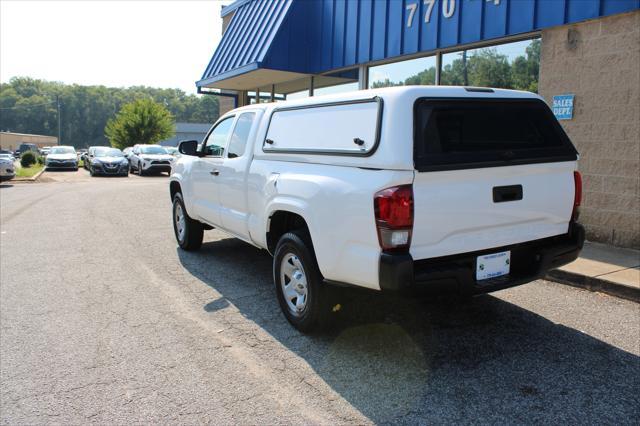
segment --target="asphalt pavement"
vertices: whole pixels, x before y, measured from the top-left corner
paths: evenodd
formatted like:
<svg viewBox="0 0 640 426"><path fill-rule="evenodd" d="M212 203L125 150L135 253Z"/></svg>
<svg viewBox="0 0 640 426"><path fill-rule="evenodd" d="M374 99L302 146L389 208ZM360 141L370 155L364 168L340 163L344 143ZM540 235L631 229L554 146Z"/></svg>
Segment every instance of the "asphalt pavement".
<svg viewBox="0 0 640 426"><path fill-rule="evenodd" d="M167 177L91 178L83 171L44 173L42 183L0 185L0 424L160 423L271 424L467 423L490 424L537 423L589 423L636 424L640 414L640 304L541 280L463 303L447 298L390 295L346 290L339 293L343 309L336 314L333 329L307 337L288 325L278 307L271 279L271 257L266 253L214 230L205 233L205 243L198 253L179 251L173 237Z"/></svg>

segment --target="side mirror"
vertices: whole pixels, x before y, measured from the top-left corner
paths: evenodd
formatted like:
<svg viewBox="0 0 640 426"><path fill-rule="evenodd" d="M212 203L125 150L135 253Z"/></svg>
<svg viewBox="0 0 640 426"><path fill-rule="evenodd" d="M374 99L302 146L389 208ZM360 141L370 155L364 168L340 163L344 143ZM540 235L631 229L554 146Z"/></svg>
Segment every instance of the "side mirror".
<svg viewBox="0 0 640 426"><path fill-rule="evenodd" d="M196 140L184 140L179 142L178 150L181 154L193 156L197 156L198 141Z"/></svg>

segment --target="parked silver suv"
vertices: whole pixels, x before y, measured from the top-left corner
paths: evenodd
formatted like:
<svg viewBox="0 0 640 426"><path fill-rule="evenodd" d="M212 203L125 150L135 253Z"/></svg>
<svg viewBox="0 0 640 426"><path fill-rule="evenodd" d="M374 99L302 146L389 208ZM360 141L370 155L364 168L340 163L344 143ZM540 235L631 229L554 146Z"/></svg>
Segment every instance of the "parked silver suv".
<svg viewBox="0 0 640 426"><path fill-rule="evenodd" d="M167 153L163 146L157 145L138 144L134 146L129 157L130 170L131 172L135 171L141 176L146 173L157 172L155 173L162 172L171 173L171 166L175 160L174 156Z"/></svg>

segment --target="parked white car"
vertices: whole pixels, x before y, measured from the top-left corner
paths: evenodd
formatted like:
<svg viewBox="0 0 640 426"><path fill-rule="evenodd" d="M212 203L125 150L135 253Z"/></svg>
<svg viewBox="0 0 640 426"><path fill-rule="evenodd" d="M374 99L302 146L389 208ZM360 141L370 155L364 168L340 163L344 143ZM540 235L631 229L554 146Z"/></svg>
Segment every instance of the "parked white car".
<svg viewBox="0 0 640 426"><path fill-rule="evenodd" d="M279 303L288 321L302 331L312 330L330 311L327 295L331 284L356 286L376 290L396 290L417 287L475 295L529 282L577 258L584 241L584 229L576 221L581 198L581 180L577 168L577 152L542 98L533 93L483 88L407 86L240 107L219 118L198 150L196 141L183 142L170 181L175 236L181 248L193 251L201 246L204 229L215 227L273 254L273 275Z"/></svg>
<svg viewBox="0 0 640 426"><path fill-rule="evenodd" d="M133 146L128 158L131 172L135 171L141 176L147 173L171 172L171 166L177 157L167 153L163 146L158 145L142 144L138 144Z"/></svg>
<svg viewBox="0 0 640 426"><path fill-rule="evenodd" d="M13 155L9 154L0 153L0 182L10 180L15 177L15 172L14 159Z"/></svg>
<svg viewBox="0 0 640 426"><path fill-rule="evenodd" d="M47 170L56 169L71 169L78 170L78 158L74 147L70 146L56 146L51 148L51 149L45 160L45 166Z"/></svg>

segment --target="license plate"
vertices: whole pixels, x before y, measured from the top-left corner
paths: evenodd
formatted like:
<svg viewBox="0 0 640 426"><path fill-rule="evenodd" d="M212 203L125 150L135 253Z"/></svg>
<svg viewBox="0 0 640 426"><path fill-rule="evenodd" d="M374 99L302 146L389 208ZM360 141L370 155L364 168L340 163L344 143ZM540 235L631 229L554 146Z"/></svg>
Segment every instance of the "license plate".
<svg viewBox="0 0 640 426"><path fill-rule="evenodd" d="M510 251L503 252L485 255L477 257L476 268L476 279L477 281L508 275L510 271Z"/></svg>

